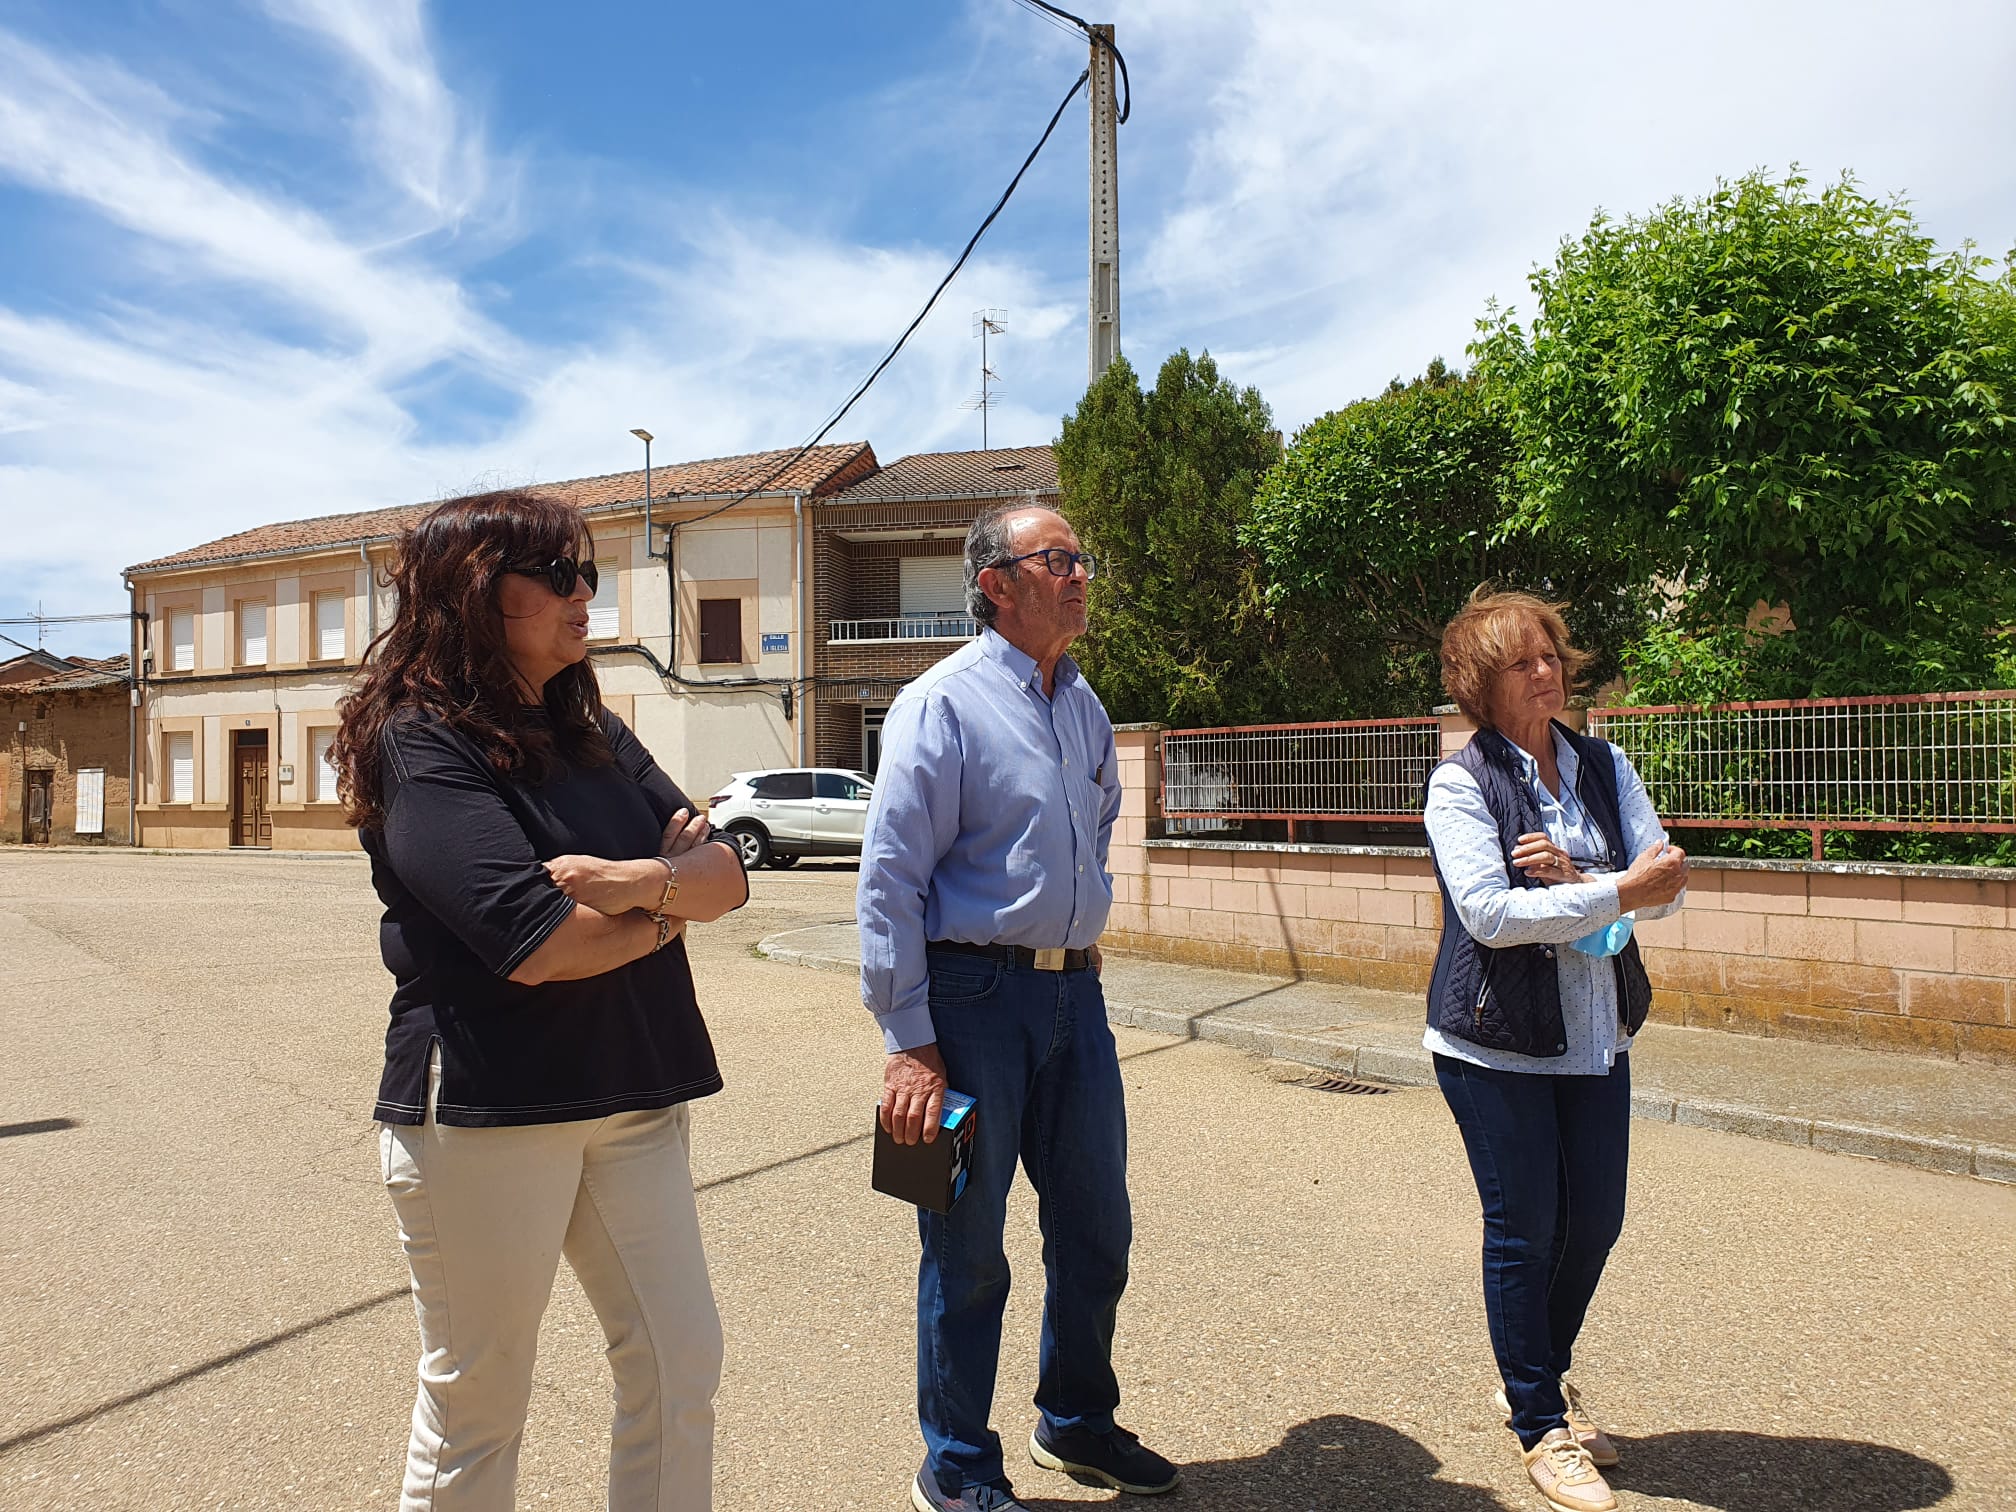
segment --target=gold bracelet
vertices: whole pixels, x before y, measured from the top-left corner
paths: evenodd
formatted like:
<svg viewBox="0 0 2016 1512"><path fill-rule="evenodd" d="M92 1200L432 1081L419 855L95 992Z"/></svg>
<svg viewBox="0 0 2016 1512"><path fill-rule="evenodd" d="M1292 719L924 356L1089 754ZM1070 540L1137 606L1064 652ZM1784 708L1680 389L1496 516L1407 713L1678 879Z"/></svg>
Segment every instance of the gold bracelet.
<svg viewBox="0 0 2016 1512"><path fill-rule="evenodd" d="M661 950L669 943L674 933L672 920L662 912L652 914L657 926L657 937L650 953L654 954Z"/></svg>
<svg viewBox="0 0 2016 1512"><path fill-rule="evenodd" d="M666 865L667 877L660 900L649 912L662 917L677 896L680 888L680 880L669 859L661 855L657 858Z"/></svg>

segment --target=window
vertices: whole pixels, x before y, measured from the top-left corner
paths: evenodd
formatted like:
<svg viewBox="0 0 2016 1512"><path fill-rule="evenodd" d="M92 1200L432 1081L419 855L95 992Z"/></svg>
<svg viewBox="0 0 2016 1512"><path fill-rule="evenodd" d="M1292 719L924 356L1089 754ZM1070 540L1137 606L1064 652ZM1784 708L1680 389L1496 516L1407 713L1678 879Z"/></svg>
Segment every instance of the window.
<svg viewBox="0 0 2016 1512"><path fill-rule="evenodd" d="M195 795L194 742L193 731L166 733L163 743L166 784L166 803L193 803Z"/></svg>
<svg viewBox="0 0 2016 1512"><path fill-rule="evenodd" d="M739 598L724 599L704 599L700 601L700 663L743 663L741 630L742 602Z"/></svg>
<svg viewBox="0 0 2016 1512"><path fill-rule="evenodd" d="M310 731L310 802L333 802L337 800L337 775L332 759L333 740L336 732L333 728L318 728Z"/></svg>
<svg viewBox="0 0 2016 1512"><path fill-rule="evenodd" d="M196 664L195 615L193 609L173 609L168 616L168 669L178 671L193 670Z"/></svg>
<svg viewBox="0 0 2016 1512"><path fill-rule="evenodd" d="M240 665L264 665L267 661L267 606L263 600L241 600L238 605L239 649L238 661Z"/></svg>
<svg viewBox="0 0 2016 1512"><path fill-rule="evenodd" d="M871 788L843 773L823 771L815 774L816 796L823 799L854 800L867 800L871 795Z"/></svg>
<svg viewBox="0 0 2016 1512"><path fill-rule="evenodd" d="M962 556L957 555L904 557L899 560L899 603L901 614L906 617L964 614L966 606Z"/></svg>
<svg viewBox="0 0 2016 1512"><path fill-rule="evenodd" d="M588 606L588 638L592 640L615 639L620 635L619 601L619 565L615 559L597 559L599 578L598 587Z"/></svg>
<svg viewBox="0 0 2016 1512"><path fill-rule="evenodd" d="M313 602L314 658L324 660L342 660L346 653L345 611L345 595L340 592L326 592L315 595Z"/></svg>
<svg viewBox="0 0 2016 1512"><path fill-rule="evenodd" d="M786 771L767 774L755 780L752 784L753 795L772 800L786 800L809 799L813 797L813 774L805 771Z"/></svg>
<svg viewBox="0 0 2016 1512"><path fill-rule="evenodd" d="M105 772L103 768L81 768L76 773L76 817L74 830L77 835L102 835L104 831L104 784Z"/></svg>

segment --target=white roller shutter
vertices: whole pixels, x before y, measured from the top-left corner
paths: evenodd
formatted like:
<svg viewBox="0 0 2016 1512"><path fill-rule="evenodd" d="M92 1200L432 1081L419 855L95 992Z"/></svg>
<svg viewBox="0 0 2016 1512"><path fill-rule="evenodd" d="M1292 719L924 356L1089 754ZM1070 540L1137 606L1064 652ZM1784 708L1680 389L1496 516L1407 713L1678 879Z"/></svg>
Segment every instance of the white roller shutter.
<svg viewBox="0 0 2016 1512"><path fill-rule="evenodd" d="M82 835L98 835L103 833L104 795L104 768L84 768L76 771L76 812L75 833Z"/></svg>
<svg viewBox="0 0 2016 1512"><path fill-rule="evenodd" d="M324 593L314 599L315 632L317 645L316 657L326 660L340 660L345 654L345 597L338 593Z"/></svg>
<svg viewBox="0 0 2016 1512"><path fill-rule="evenodd" d="M588 639L616 639L620 633L619 592L619 563L613 558L597 560L598 588L588 604Z"/></svg>
<svg viewBox="0 0 2016 1512"><path fill-rule="evenodd" d="M263 601L245 600L239 606L240 644L240 663L246 665L264 665L267 661L267 606Z"/></svg>
<svg viewBox="0 0 2016 1512"><path fill-rule="evenodd" d="M171 732L165 736L164 747L166 774L167 803L192 803L195 795L194 745L192 732Z"/></svg>
<svg viewBox="0 0 2016 1512"><path fill-rule="evenodd" d="M923 557L905 557L900 560L899 603L904 616L946 613L963 613L965 609L963 559L957 555Z"/></svg>

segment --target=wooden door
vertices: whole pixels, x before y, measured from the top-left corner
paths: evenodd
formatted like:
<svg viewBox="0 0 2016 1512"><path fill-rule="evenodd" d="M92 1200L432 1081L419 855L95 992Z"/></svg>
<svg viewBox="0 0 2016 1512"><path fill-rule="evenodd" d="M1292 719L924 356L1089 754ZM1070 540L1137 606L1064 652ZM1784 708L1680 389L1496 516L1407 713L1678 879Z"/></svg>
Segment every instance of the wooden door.
<svg viewBox="0 0 2016 1512"><path fill-rule="evenodd" d="M30 844L50 844L53 818L54 771L47 769L31 769L26 774L26 786L24 794L24 842Z"/></svg>
<svg viewBox="0 0 2016 1512"><path fill-rule="evenodd" d="M268 761L267 734L263 731L243 731L235 735L236 777L234 788L234 844L243 847L269 847L271 843L271 823L267 805Z"/></svg>

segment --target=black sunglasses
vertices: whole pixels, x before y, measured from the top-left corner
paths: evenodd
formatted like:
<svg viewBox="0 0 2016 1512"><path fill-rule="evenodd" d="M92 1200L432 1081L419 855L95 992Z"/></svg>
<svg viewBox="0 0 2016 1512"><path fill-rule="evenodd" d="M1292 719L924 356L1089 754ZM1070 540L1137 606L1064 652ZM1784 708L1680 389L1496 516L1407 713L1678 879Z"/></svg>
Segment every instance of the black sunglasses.
<svg viewBox="0 0 2016 1512"><path fill-rule="evenodd" d="M505 569L512 574L544 578L555 594L562 598L572 597L578 579L586 583L592 596L599 589L599 572L594 560L578 561L570 557L558 557L545 564L514 567Z"/></svg>

